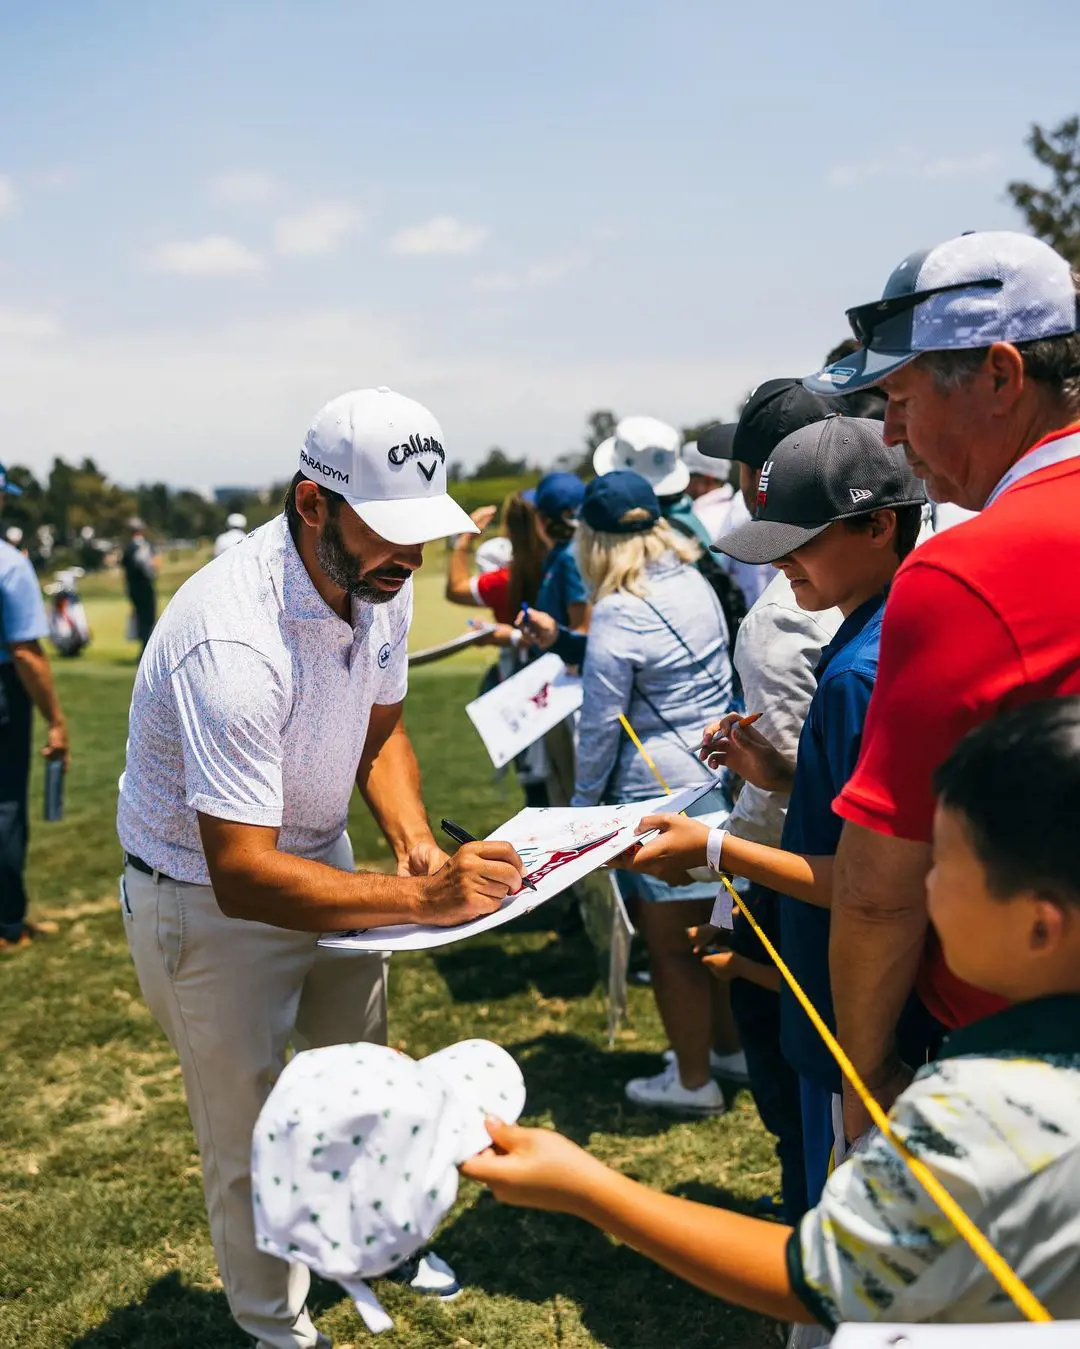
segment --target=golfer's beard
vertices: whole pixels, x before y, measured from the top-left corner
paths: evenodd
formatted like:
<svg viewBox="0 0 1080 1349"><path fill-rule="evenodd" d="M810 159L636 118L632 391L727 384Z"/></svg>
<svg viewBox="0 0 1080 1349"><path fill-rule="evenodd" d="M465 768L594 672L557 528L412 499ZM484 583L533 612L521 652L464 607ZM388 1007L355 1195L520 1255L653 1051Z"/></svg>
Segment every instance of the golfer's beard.
<svg viewBox="0 0 1080 1349"><path fill-rule="evenodd" d="M363 602L383 604L395 598L395 592L383 590L372 583L365 572L362 559L350 553L346 547L337 520L329 517L315 540L316 561L332 583ZM406 569L386 567L379 574L387 578L409 575Z"/></svg>

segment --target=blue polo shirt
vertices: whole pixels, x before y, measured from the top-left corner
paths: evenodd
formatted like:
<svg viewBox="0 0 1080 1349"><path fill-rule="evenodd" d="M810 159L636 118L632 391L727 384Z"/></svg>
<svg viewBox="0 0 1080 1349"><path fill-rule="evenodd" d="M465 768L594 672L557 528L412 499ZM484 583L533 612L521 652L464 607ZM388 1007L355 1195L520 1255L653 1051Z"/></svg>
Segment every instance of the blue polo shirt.
<svg viewBox="0 0 1080 1349"><path fill-rule="evenodd" d="M562 626L568 627L570 623L570 605L587 603L589 597L578 567L571 539L556 542L544 560L540 583L534 605L538 611L549 614Z"/></svg>
<svg viewBox="0 0 1080 1349"><path fill-rule="evenodd" d="M37 577L29 561L20 552L5 541L0 540L0 664L11 663L9 644L40 639L48 634L48 621Z"/></svg>
<svg viewBox="0 0 1080 1349"><path fill-rule="evenodd" d="M862 604L843 623L830 644L824 648L816 673L818 684L799 741L795 776L780 846L787 851L819 856L836 854L844 821L832 811L832 803L855 770L867 711L876 678L885 596L885 592ZM831 1030L835 1031L829 974L830 911L781 895L779 909L781 955ZM781 1049L797 1072L825 1089L838 1092L842 1083L839 1068L785 983L781 993Z"/></svg>

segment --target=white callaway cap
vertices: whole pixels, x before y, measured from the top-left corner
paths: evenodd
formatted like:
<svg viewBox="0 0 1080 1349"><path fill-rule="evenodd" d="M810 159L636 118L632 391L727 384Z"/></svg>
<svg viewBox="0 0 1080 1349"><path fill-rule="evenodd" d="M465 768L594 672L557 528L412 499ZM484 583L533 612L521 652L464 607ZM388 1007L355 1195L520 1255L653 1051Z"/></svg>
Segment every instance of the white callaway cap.
<svg viewBox="0 0 1080 1349"><path fill-rule="evenodd" d="M690 472L680 457L681 435L675 428L655 418L647 416L628 416L617 424L614 437L602 443L594 453L593 468L599 477L616 470L629 470L637 473L649 482L657 496L674 496L684 492L689 482Z"/></svg>
<svg viewBox="0 0 1080 1349"><path fill-rule="evenodd" d="M465 511L448 494L442 429L432 414L420 404L385 387L353 391L332 400L315 416L301 451L299 468L305 477L342 495L367 526L388 542L404 546L424 543L453 534L479 532Z"/></svg>
<svg viewBox="0 0 1080 1349"><path fill-rule="evenodd" d="M970 232L910 255L890 274L881 299L848 309L847 318L862 347L802 381L807 389L822 396L837 396L872 385L925 352L973 349L999 342L1014 343L1069 334L1080 328L1080 307L1068 262L1047 244L1029 235L1008 231Z"/></svg>
<svg viewBox="0 0 1080 1349"><path fill-rule="evenodd" d="M313 1049L295 1055L279 1077L257 1119L252 1142L252 1176L256 1243L260 1250L307 1266L347 1288L370 1331L387 1330L393 1324L365 1282L398 1269L422 1249L457 1198L458 1165L490 1146L484 1115L515 1123L525 1104L525 1087L519 1066L503 1048L486 1041L469 1039L416 1061L387 1047L361 1043Z"/></svg>

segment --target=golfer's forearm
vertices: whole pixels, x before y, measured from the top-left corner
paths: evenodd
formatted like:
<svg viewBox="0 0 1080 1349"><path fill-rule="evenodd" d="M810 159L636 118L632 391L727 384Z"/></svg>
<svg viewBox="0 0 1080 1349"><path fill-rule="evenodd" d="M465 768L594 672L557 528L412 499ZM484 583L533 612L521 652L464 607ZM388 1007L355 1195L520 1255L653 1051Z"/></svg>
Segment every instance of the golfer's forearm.
<svg viewBox="0 0 1080 1349"><path fill-rule="evenodd" d="M798 854L741 839L729 833L724 840L720 858L721 868L758 884L819 907L830 908L832 903L835 858L831 856L815 856Z"/></svg>
<svg viewBox="0 0 1080 1349"><path fill-rule="evenodd" d="M914 983L924 946L927 923L924 882L930 851L923 845L890 838L847 824L837 853L830 942L831 985L839 1040L859 1070L873 1088L875 1077L893 1054L896 1027Z"/></svg>
<svg viewBox="0 0 1080 1349"><path fill-rule="evenodd" d="M251 855L206 856L219 908L229 917L256 921L296 931L325 932L419 921L422 915L422 881L370 873L351 873L317 862L274 850Z"/></svg>
<svg viewBox="0 0 1080 1349"><path fill-rule="evenodd" d="M792 1229L655 1191L613 1171L598 1168L574 1206L574 1213L626 1243L679 1277L713 1295L788 1322L811 1322L812 1318L792 1291L786 1263L786 1248Z"/></svg>
<svg viewBox="0 0 1080 1349"><path fill-rule="evenodd" d="M430 826L422 798L420 772L414 751L403 724L399 722L370 762L361 764L357 779L358 786L367 805L398 859L405 857L413 846L432 837Z"/></svg>
<svg viewBox="0 0 1080 1349"><path fill-rule="evenodd" d="M61 724L64 720L53 682L49 660L38 642L12 644L11 650L12 663L17 676L37 709L50 725Z"/></svg>

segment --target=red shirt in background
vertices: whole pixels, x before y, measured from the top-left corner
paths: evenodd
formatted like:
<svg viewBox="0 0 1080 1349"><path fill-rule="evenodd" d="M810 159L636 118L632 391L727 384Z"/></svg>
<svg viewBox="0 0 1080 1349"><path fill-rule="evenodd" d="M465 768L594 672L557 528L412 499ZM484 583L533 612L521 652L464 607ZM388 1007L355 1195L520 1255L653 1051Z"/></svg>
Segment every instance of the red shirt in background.
<svg viewBox="0 0 1080 1349"><path fill-rule="evenodd" d="M510 568L499 568L475 577L472 584L474 594L481 604L491 609L497 622L504 624L512 624L517 615L511 611L509 590L510 582Z"/></svg>
<svg viewBox="0 0 1080 1349"><path fill-rule="evenodd" d="M866 721L860 758L854 775L833 804L840 816L869 830L929 843L934 809L933 772L967 731L1004 711L1027 702L1080 693L1080 458L1036 470L1011 486L978 516L922 544L901 566L891 589L884 616L878 676ZM916 987L929 1011L950 1029L965 1025L1005 1006L1000 999L966 984L950 972L932 931ZM1080 429L1079 424L1039 441L1039 446Z"/></svg>

